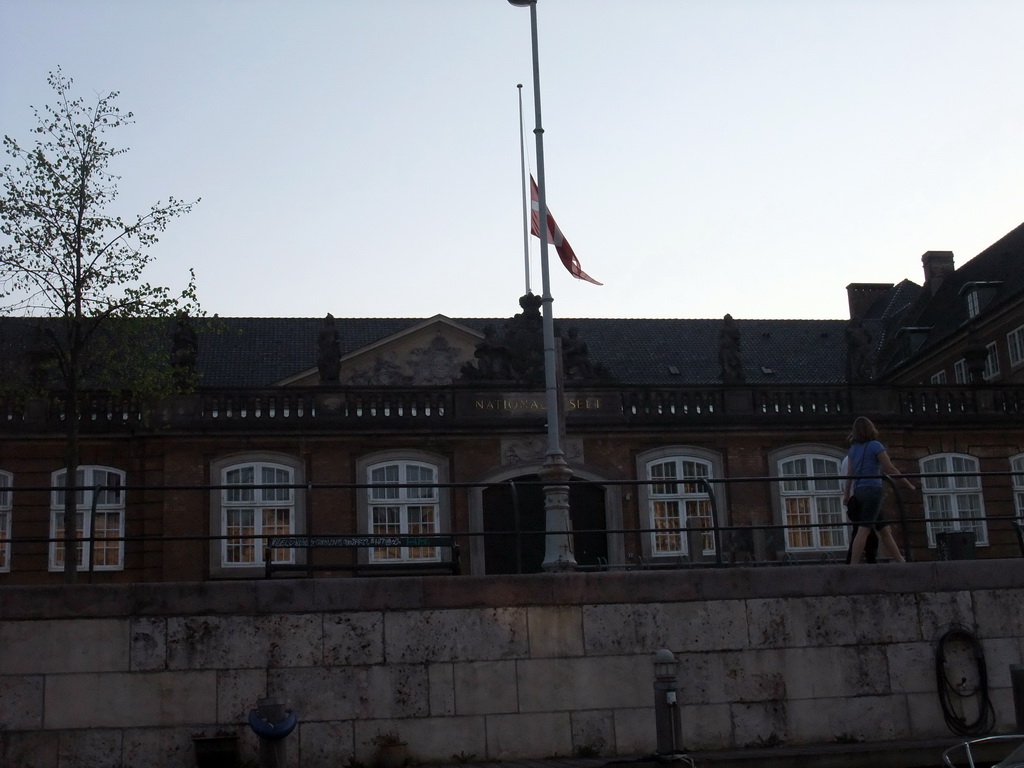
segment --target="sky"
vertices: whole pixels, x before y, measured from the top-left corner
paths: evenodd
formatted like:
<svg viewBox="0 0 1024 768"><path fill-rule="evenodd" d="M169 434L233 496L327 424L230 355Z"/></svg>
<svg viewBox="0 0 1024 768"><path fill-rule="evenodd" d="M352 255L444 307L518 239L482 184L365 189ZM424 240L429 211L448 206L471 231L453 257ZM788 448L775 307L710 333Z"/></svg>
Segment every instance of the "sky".
<svg viewBox="0 0 1024 768"><path fill-rule="evenodd" d="M537 10L547 205L596 286L570 277L551 249L549 274L554 317L837 319L848 317L847 284L922 282L921 254L929 250L953 250L958 267L1024 221L1024 3L1019 0L539 0ZM147 280L180 291L194 268L203 310L212 315L257 317L510 317L527 287L521 190L519 84L524 105L529 168L537 169L530 11L493 0L0 0L0 132L25 140L34 122L31 108L54 102L46 74L59 66L89 100L112 90L137 122L107 135L112 145L131 148L112 168L121 176L114 212L130 217L169 197L202 200L189 215L172 221L153 251ZM543 292L538 240L530 238L530 289Z"/></svg>

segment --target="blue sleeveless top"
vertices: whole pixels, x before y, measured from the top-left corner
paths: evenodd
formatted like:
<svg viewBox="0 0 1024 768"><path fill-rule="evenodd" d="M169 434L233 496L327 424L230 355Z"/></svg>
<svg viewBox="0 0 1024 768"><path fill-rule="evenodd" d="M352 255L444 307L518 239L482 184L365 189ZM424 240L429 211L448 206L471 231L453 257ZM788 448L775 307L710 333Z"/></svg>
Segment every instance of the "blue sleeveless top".
<svg viewBox="0 0 1024 768"><path fill-rule="evenodd" d="M854 443L849 449L849 464L848 473L860 477L867 475L880 475L880 469L879 454L885 450L884 446L877 440L873 440L867 443ZM881 477L867 477L862 479L855 479L852 486L855 490L858 486L871 487L881 487L882 483Z"/></svg>

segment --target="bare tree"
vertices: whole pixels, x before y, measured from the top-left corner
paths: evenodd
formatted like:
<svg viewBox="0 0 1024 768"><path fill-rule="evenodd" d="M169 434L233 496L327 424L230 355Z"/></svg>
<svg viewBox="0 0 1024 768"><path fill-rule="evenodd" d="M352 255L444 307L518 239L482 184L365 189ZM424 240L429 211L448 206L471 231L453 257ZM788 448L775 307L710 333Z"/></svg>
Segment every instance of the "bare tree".
<svg viewBox="0 0 1024 768"><path fill-rule="evenodd" d="M169 350L159 340L171 317L200 316L193 272L180 296L143 281L143 272L153 259L148 251L173 217L189 212L195 203L170 198L127 220L109 211L117 196L118 177L110 171L110 163L128 150L107 145L106 133L134 122L132 113L119 111L116 92L97 96L94 103L72 95L73 82L58 69L47 78L56 96L56 104L33 110L36 121L34 146L25 146L5 134L4 150L14 160L3 167L3 189L0 197L0 303L7 314L37 318L31 352L35 374L25 379L62 400L66 443L65 486L78 486L80 423L86 389L113 387L155 397L175 385ZM74 581L79 561L76 495L69 491L64 494L64 571L68 582Z"/></svg>

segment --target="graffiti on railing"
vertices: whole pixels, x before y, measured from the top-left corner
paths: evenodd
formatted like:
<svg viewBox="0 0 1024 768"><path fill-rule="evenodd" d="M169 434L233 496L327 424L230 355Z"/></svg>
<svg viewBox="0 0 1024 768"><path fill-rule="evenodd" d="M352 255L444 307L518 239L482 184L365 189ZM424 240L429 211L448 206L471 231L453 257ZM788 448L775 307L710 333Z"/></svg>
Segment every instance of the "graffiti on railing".
<svg viewBox="0 0 1024 768"><path fill-rule="evenodd" d="M273 548L359 548L407 546L412 547L426 547L450 544L450 537L426 536L290 536L286 537L272 537L268 539L268 547Z"/></svg>

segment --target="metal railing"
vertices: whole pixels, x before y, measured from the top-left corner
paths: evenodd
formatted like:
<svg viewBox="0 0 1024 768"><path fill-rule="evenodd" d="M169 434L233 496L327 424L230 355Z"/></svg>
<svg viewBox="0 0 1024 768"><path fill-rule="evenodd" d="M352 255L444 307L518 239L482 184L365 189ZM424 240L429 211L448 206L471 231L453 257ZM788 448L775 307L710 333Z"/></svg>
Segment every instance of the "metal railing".
<svg viewBox="0 0 1024 768"><path fill-rule="evenodd" d="M841 486L846 476L827 475L720 478L702 477L615 481L571 480L570 488L597 487L606 493L638 491L640 487L690 483L700 488L711 512L698 524L683 520L679 526L575 528L571 533L576 541L585 536L603 538L606 543L618 536L625 557L609 556L609 549L578 565L584 570L719 567L751 565L845 562L854 524L847 519L787 523L779 517L779 493L771 490L782 483L831 481ZM115 543L122 547L120 567L109 570L124 570L126 557L154 544L191 541L208 547L223 542L244 543L259 554L282 533L154 535L136 534L103 537L94 530L98 501L103 491L116 491L124 499L122 531L131 527L137 494L156 492L194 492L204 495L197 504L206 519L208 493L224 491L288 489L294 499L296 490L306 492L307 524L283 535L308 538L311 552L317 539L356 537L371 551L377 546L368 540L375 532L362 530L330 530L318 520L325 516L313 498L318 491L351 491L351 519L356 519L356 492L382 487L373 483L286 484L59 486L20 487L7 491L15 494L14 519L18 520L18 493L88 492L91 498L85 529L74 542L85 560L83 548L89 547L88 572L95 572L95 547ZM905 559L936 549L934 542L937 531L970 531L976 526L986 526L989 531L1009 534L996 550L1015 557L1017 547L1024 556L1024 522L1006 501L993 501L986 514L936 517L909 513L919 502L908 503L889 477L880 476L891 488L895 511L886 521L896 527ZM539 564L523 562L528 542L544 541L546 531L524 527L521 490L545 485L539 480L514 480L495 483L388 484L387 488L432 488L435 504L442 489L465 493L473 489L508 491L513 512L505 527L471 531L455 525L451 530L431 530L408 534L387 532L403 546L415 546L425 537L442 537L464 552L473 552L472 542L481 541L474 556L479 557L485 542L506 541L515 551L515 573L534 572ZM719 505L719 487L740 484L762 484L764 504L734 504L730 510L732 520L740 514L765 522L746 524L728 523ZM792 547L792 537L818 529L845 529L844 547ZM903 475L919 482L934 478L976 478L978 483L970 492L984 495L983 478L1011 479L1013 472L957 472ZM7 563L20 546L66 544L63 537L0 537ZM658 537L674 537L680 544L679 551L656 553L652 542ZM630 512L638 520L647 517L637 494ZM465 498L451 501L453 508L468 509L470 505ZM263 568L263 562L253 561L251 568ZM825 496L841 496L841 490Z"/></svg>

